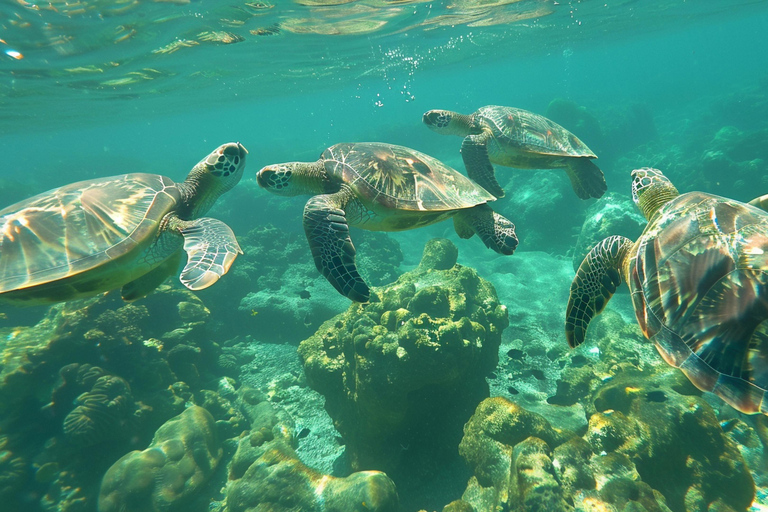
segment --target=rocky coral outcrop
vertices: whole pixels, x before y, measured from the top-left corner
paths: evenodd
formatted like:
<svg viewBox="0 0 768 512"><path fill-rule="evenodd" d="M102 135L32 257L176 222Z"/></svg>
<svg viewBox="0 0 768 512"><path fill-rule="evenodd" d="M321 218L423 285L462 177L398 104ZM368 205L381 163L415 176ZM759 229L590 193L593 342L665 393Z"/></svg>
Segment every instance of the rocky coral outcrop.
<svg viewBox="0 0 768 512"><path fill-rule="evenodd" d="M53 306L42 321L31 327L21 327L4 334L0 350L0 436L6 441L1 463L12 464L2 471L8 476L0 479L0 491L5 487L15 489L6 505L11 509L33 509L77 512L95 510L99 482L105 471L126 452L145 447L159 426L191 404L204 404L217 414L217 429L238 436L238 416L230 412L217 394L221 372L217 357L223 354L207 325L210 313L201 301L190 291L163 285L156 292L141 300L126 304L114 293Z"/></svg>
<svg viewBox="0 0 768 512"><path fill-rule="evenodd" d="M395 512L399 510L398 497L394 484L385 474L377 471L367 471L357 472L343 478L323 474L304 465L298 458L294 449L296 442L293 432L293 421L284 411L263 400L263 395L252 389L244 389L240 392L245 413L251 422L251 430L240 437L236 452L229 467L226 502L226 512L248 512L254 510L269 510L273 512L289 512L299 510L306 512Z"/></svg>
<svg viewBox="0 0 768 512"><path fill-rule="evenodd" d="M345 441L347 456L353 470L379 468L390 474L432 467L454 457L463 424L481 399L488 396L488 386L483 377L496 366L502 331L508 324L506 308L499 303L493 286L470 268L455 264L457 251L450 241L436 238L426 245L421 263L417 269L402 276L392 285L376 289L380 301L353 305L346 312L327 322L312 336L300 344L299 351L309 385L325 396L327 410Z"/></svg>
<svg viewBox="0 0 768 512"><path fill-rule="evenodd" d="M696 512L706 510L747 511L755 495L755 484L735 442L723 432L711 407L699 397L681 394L665 384L666 377L663 373L653 378L639 379L637 374L627 373L616 378L594 395L595 407L600 411L591 415L586 433L582 436L553 428L546 419L500 397L485 399L465 427L459 451L474 473L461 500L477 511L495 511L500 506L515 510L537 511L610 510Z"/></svg>
<svg viewBox="0 0 768 512"><path fill-rule="evenodd" d="M222 455L221 443L218 438L213 418L203 407L191 406L181 414L171 419L159 428L147 450L129 452L111 466L103 478L99 497L98 512L157 512L178 509L213 473Z"/></svg>

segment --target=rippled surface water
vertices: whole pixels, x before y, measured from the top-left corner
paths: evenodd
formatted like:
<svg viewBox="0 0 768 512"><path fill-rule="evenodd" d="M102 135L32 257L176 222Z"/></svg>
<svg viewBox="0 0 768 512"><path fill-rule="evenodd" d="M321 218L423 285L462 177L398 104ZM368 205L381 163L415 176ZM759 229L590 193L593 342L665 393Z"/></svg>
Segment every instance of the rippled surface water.
<svg viewBox="0 0 768 512"><path fill-rule="evenodd" d="M219 1L76 0L41 2L9 0L1 5L0 116L4 130L41 125L52 119L83 123L100 116L131 115L140 117L148 110L157 113L182 111L190 105L215 101L234 103L250 99L331 89L372 78L383 81L406 101L417 99L413 80L425 72L446 67L542 58L555 52L566 57L586 47L598 47L751 14L754 9L764 11L765 1L662 1L610 0L604 1L494 0L400 1L375 0Z"/></svg>

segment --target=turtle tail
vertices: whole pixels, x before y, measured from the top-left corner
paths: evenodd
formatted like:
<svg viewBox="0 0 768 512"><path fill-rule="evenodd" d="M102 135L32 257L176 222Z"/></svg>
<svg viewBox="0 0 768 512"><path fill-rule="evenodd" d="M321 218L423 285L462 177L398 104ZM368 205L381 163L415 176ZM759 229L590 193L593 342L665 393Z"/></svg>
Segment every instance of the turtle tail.
<svg viewBox="0 0 768 512"><path fill-rule="evenodd" d="M603 173L589 157L580 157L570 159L566 168L566 172L571 182L573 189L577 196L581 199L600 198L606 192L607 187Z"/></svg>
<svg viewBox="0 0 768 512"><path fill-rule="evenodd" d="M570 296L566 311L565 334L570 347L576 347L584 341L588 326L593 317L602 311L622 281L621 270L623 262L633 244L631 240L621 236L610 236L592 248L579 267L570 288Z"/></svg>

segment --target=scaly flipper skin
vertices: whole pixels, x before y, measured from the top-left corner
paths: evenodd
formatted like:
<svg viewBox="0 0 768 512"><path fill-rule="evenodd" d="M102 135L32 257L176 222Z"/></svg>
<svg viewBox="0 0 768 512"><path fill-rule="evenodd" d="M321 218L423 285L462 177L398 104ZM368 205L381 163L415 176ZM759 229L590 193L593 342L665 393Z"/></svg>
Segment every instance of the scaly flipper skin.
<svg viewBox="0 0 768 512"><path fill-rule="evenodd" d="M169 229L175 229L184 236L184 249L187 253L189 259L180 276L180 281L188 288L192 290L199 290L209 287L228 271L238 254L243 254L233 232L226 224L216 219L205 217L191 221L183 221L177 218L172 218L169 222Z"/></svg>
<svg viewBox="0 0 768 512"><path fill-rule="evenodd" d="M304 228L317 269L341 294L356 302L367 302L370 297L370 289L358 272L355 260L356 251L349 234L349 227L343 207L348 201L352 191L346 186L342 186L342 191L332 194L325 194L312 197L307 203L304 210Z"/></svg>
<svg viewBox="0 0 768 512"><path fill-rule="evenodd" d="M566 311L565 334L570 347L576 347L584 341L588 326L593 317L602 311L622 281L622 269L624 260L634 244L630 239L620 236L612 236L605 239L594 247L585 258L579 267L570 289L570 296Z"/></svg>
<svg viewBox="0 0 768 512"><path fill-rule="evenodd" d="M469 209L458 211L454 217L454 224L458 235L463 238L468 238L476 233L486 246L498 253L506 255L512 255L518 244L514 223L495 212L486 203Z"/></svg>
<svg viewBox="0 0 768 512"><path fill-rule="evenodd" d="M573 158L566 169L566 172L571 182L573 189L577 196L581 199L599 198L603 196L607 189L607 187L603 173L589 158Z"/></svg>
<svg viewBox="0 0 768 512"><path fill-rule="evenodd" d="M466 167L468 176L479 185L496 197L500 198L504 197L505 192L496 180L495 173L488 154L487 142L492 136L490 132L486 131L478 135L470 135L464 138L461 149L462 158Z"/></svg>

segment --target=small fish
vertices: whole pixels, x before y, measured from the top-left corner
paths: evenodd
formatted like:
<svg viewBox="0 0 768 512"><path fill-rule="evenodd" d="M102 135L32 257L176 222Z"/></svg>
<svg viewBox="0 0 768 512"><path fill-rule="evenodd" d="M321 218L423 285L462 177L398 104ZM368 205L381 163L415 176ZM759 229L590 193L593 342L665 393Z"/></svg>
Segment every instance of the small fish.
<svg viewBox="0 0 768 512"><path fill-rule="evenodd" d="M256 316L260 313L254 309L252 309L251 312L251 316Z"/></svg>
<svg viewBox="0 0 768 512"><path fill-rule="evenodd" d="M2 312L0 312L0 319L7 319L8 317L6 313Z"/></svg>
<svg viewBox="0 0 768 512"><path fill-rule="evenodd" d="M310 292L306 290L301 290L303 291L299 292L299 295L301 299L309 299L311 296Z"/></svg>

